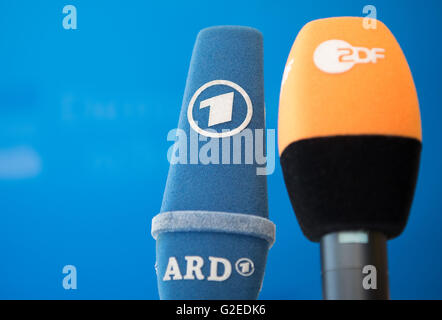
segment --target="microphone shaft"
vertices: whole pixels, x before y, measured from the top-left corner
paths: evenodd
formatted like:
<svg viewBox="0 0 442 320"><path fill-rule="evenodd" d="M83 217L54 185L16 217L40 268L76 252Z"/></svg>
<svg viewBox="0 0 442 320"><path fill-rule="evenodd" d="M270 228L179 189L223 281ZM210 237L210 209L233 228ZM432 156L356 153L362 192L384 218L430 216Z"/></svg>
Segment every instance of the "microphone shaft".
<svg viewBox="0 0 442 320"><path fill-rule="evenodd" d="M377 232L371 232L356 231L352 232L341 232L331 233L323 237L320 244L321 250L322 274L323 298L326 300L389 300L389 294L387 252L387 239L385 235Z"/></svg>

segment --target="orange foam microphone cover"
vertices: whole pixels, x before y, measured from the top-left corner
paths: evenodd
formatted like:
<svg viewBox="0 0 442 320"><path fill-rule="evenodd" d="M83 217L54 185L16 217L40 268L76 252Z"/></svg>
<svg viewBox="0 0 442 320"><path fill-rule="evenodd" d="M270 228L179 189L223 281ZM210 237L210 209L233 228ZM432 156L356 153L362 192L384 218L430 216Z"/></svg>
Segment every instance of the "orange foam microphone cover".
<svg viewBox="0 0 442 320"><path fill-rule="evenodd" d="M285 183L296 215L304 233L311 241L319 241L324 235L335 232L353 230L363 230L381 232L389 238L397 237L403 230L407 222L416 184L422 145L421 123L418 98L411 72L405 57L395 37L382 22L377 21L376 29L365 29L362 18L350 17L339 17L313 21L304 26L295 40L288 59L283 77L280 96L278 135L279 150Z"/></svg>

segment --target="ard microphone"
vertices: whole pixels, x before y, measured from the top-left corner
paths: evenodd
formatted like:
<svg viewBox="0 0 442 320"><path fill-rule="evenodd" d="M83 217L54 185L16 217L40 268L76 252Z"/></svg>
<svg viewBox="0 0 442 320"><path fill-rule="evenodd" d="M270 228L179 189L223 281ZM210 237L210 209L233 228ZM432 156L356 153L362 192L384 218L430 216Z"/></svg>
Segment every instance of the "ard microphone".
<svg viewBox="0 0 442 320"><path fill-rule="evenodd" d="M376 29L365 29L362 18L342 17L317 20L309 23L301 30L294 43L286 65L280 96L279 127L279 149L284 178L291 202L302 230L309 240L321 243L323 294L325 299L389 299L386 241L401 234L406 225L417 179L422 140L419 104L412 76L404 54L393 35L382 22L377 21Z"/></svg>
<svg viewBox="0 0 442 320"><path fill-rule="evenodd" d="M249 27L225 26L205 29L200 32L195 43L186 85L173 154L177 157L176 163L171 163L160 213L152 221L152 234L156 241L156 266L160 299L210 299L257 299L262 284L268 251L274 241L275 226L268 218L267 189L266 176L259 173L262 168L250 152L255 143L260 143L265 128L263 66L263 42L261 33Z"/></svg>

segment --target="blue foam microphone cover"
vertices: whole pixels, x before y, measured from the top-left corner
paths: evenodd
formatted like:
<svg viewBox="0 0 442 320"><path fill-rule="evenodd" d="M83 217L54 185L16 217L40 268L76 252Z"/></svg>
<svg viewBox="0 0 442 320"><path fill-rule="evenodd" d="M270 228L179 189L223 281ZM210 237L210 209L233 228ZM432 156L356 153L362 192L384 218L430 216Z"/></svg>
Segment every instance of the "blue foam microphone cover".
<svg viewBox="0 0 442 320"><path fill-rule="evenodd" d="M202 30L198 35L194 48L186 85L178 127L176 146L179 139L186 139L185 146L172 152L176 155L181 152L179 162L171 163L160 213L152 221L152 234L156 241L156 267L160 299L257 299L262 285L268 250L274 242L275 226L268 218L267 189L266 175L258 172L263 165L256 160L256 152L263 152L256 146L265 142L264 84L263 79L263 40L260 32L249 27L221 26ZM250 136L254 140L250 147Z"/></svg>

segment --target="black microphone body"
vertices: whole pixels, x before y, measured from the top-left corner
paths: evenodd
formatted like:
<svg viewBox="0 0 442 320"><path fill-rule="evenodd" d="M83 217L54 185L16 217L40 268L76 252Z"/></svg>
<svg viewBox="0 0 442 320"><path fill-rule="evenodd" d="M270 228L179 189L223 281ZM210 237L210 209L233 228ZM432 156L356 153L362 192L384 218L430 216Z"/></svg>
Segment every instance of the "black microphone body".
<svg viewBox="0 0 442 320"><path fill-rule="evenodd" d="M329 300L388 300L390 297L388 276L387 253L387 239L382 233L357 231L358 232L338 232L329 234L323 237L320 243L321 253L323 295L324 299Z"/></svg>

